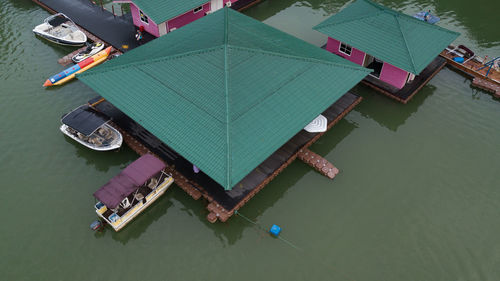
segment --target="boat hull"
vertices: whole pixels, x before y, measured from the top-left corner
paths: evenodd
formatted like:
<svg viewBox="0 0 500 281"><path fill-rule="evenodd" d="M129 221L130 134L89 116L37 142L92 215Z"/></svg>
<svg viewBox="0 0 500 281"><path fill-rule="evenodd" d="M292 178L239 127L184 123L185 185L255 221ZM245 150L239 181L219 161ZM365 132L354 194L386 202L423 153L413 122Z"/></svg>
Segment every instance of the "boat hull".
<svg viewBox="0 0 500 281"><path fill-rule="evenodd" d="M34 34L38 36L49 41L60 45L69 46L81 46L85 44L86 43L86 39L85 41L72 41L66 40L59 38L54 37L44 33L33 30Z"/></svg>

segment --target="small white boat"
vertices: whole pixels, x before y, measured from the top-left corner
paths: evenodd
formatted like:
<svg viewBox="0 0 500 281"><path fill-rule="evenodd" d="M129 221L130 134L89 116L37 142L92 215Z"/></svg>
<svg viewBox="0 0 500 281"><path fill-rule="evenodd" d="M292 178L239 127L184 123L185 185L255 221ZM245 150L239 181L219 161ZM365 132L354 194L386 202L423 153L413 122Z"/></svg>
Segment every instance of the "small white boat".
<svg viewBox="0 0 500 281"><path fill-rule="evenodd" d="M43 23L37 26L32 31L37 35L55 43L63 45L76 46L80 46L85 44L87 40L87 36L79 29L74 22L62 13L58 13L49 17L45 19Z"/></svg>
<svg viewBox="0 0 500 281"><path fill-rule="evenodd" d="M99 200L94 206L96 212L99 217L113 227L114 231L119 231L161 196L174 181L172 175L165 172L166 165L161 160L150 154L145 154L128 166L116 176L94 193L94 197Z"/></svg>
<svg viewBox="0 0 500 281"><path fill-rule="evenodd" d="M72 57L72 61L76 64L96 54L104 48L104 44L100 42L95 42L87 47L84 51L80 52Z"/></svg>
<svg viewBox="0 0 500 281"><path fill-rule="evenodd" d="M110 120L108 117L101 113L96 111L88 105L82 105L62 117L61 122L63 123L60 128L61 132L72 139L85 146L93 150L100 151L107 151L117 149L122 145L123 138L120 132L108 124Z"/></svg>

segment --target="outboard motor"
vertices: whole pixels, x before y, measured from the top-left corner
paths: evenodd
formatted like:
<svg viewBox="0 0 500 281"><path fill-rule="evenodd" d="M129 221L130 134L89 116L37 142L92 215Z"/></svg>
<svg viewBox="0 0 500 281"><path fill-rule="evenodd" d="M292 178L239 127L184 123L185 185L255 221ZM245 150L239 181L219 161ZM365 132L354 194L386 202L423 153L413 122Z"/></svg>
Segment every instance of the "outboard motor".
<svg viewBox="0 0 500 281"><path fill-rule="evenodd" d="M102 231L104 225L103 224L100 220L96 220L90 224L90 228L95 231Z"/></svg>

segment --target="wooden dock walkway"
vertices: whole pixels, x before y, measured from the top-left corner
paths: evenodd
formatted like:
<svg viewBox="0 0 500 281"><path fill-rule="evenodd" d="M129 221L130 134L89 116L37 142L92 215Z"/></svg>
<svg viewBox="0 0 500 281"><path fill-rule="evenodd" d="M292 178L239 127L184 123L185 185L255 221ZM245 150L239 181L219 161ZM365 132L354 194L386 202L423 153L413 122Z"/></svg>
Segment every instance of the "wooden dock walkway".
<svg viewBox="0 0 500 281"><path fill-rule="evenodd" d="M333 179L340 172L335 166L325 159L319 155L313 152L306 148L300 150L298 154L298 158L315 169L322 174L331 179Z"/></svg>
<svg viewBox="0 0 500 281"><path fill-rule="evenodd" d="M135 38L136 29L132 21L131 15L127 14L123 16L117 16L110 12L98 6L87 0L31 0L51 13L63 13L73 20L78 27L85 33L91 41L99 41L112 46L116 49L124 52L139 46ZM147 42L155 38L155 37L145 32L142 42Z"/></svg>
<svg viewBox="0 0 500 281"><path fill-rule="evenodd" d="M479 88L491 93L493 93L495 98L500 98L500 84L497 84L489 81L485 79L479 77L475 77L472 82L472 85Z"/></svg>

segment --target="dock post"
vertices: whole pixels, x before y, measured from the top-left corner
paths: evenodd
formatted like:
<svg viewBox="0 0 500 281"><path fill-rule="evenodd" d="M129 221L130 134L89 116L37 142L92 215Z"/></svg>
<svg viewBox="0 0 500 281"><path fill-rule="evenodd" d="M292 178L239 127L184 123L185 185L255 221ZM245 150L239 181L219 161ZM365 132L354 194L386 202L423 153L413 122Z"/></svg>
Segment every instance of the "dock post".
<svg viewBox="0 0 500 281"><path fill-rule="evenodd" d="M116 18L116 15L114 10L114 6L112 3L112 12L115 18Z"/></svg>
<svg viewBox="0 0 500 281"><path fill-rule="evenodd" d="M121 15L122 17L124 13L123 10L123 5L120 4L121 11Z"/></svg>
<svg viewBox="0 0 500 281"><path fill-rule="evenodd" d="M101 8L103 11L104 9L102 0L100 0Z"/></svg>

